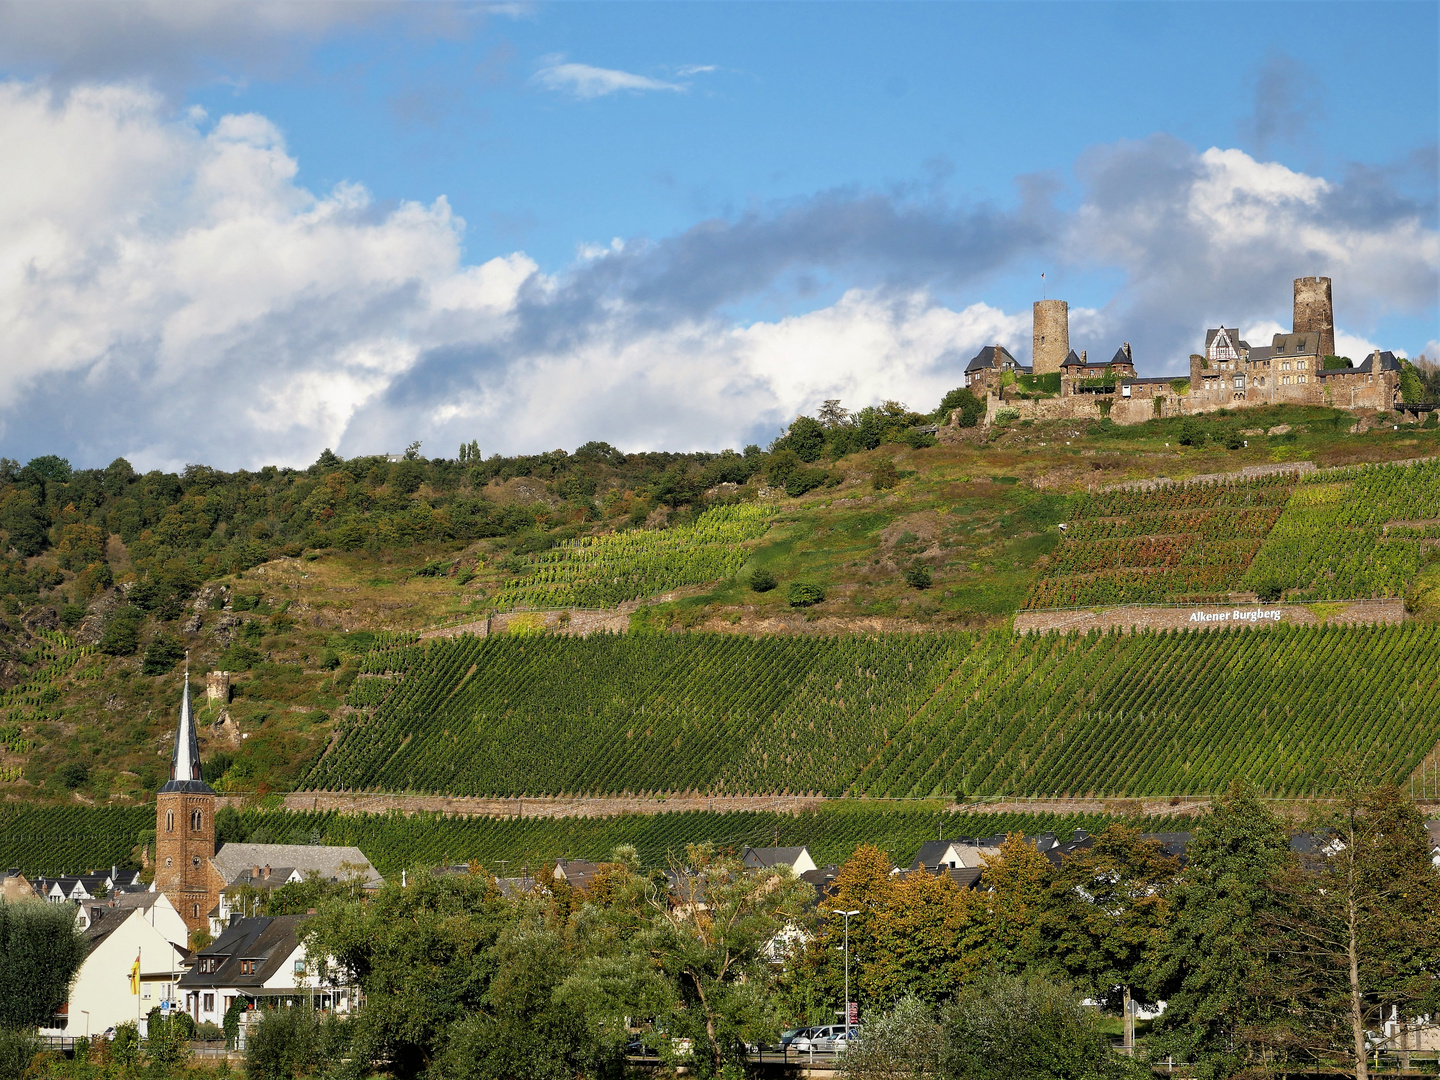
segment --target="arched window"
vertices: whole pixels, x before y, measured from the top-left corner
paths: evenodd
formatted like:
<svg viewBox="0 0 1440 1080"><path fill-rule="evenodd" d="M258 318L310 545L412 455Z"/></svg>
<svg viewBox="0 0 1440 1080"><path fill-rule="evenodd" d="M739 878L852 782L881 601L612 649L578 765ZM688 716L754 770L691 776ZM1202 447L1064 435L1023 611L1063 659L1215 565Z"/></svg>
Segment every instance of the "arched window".
<svg viewBox="0 0 1440 1080"><path fill-rule="evenodd" d="M200 831L202 828L202 813L199 809L192 811L191 818L191 827L192 831Z"/></svg>
<svg viewBox="0 0 1440 1080"><path fill-rule="evenodd" d="M192 904L192 917L198 919L199 913L199 908L198 904Z"/></svg>
<svg viewBox="0 0 1440 1080"><path fill-rule="evenodd" d="M166 824L165 828L167 832L173 832L174 826L174 813L172 809L166 813Z"/></svg>

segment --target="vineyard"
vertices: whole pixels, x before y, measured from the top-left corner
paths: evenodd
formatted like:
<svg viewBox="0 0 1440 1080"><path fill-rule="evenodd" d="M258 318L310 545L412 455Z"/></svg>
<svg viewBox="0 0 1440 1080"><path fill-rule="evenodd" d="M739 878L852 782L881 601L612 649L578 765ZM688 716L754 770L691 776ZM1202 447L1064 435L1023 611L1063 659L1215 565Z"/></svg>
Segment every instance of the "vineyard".
<svg viewBox="0 0 1440 1080"><path fill-rule="evenodd" d="M942 794L1114 796L1212 794L1242 776L1276 797L1329 791L1336 755L1360 750L1372 775L1403 779L1440 738L1440 627L1408 625L1357 629L1316 626L1224 631L1073 635L941 634L824 638L686 635L452 639L391 652L384 676L361 677L352 689L352 703L379 702L344 722L333 745L304 782L305 787L509 796L680 790L927 796Z"/></svg>
<svg viewBox="0 0 1440 1080"><path fill-rule="evenodd" d="M1150 491L1120 490L1071 496L1065 538L1052 555L1045 574L1033 587L1024 605L1028 609L1203 599L1226 594L1241 587L1241 579L1289 500L1295 483L1294 475L1279 475L1233 484L1212 483L1165 487Z"/></svg>
<svg viewBox="0 0 1440 1080"><path fill-rule="evenodd" d="M1076 826L1098 832L1110 819L1102 815L952 814L932 806L916 808L829 807L799 814L754 812L684 812L602 818L536 819L461 818L434 814L350 814L255 810L238 813L234 823L246 838L286 842L294 838L320 836L325 844L358 846L384 875L398 875L401 870L474 861L492 873L514 875L560 857L604 859L619 844L632 844L646 866L664 866L668 854L682 855L686 844L706 841L737 850L744 846L808 845L818 865L843 862L860 843L871 842L888 851L898 864L908 864L923 841L943 836L986 836L1016 830L1032 836L1049 830L1066 838ZM126 863L140 831L154 826L153 806L128 809L49 807L0 810L0 865L20 868L28 874L54 874ZM1186 826L1164 819L1152 819L1146 827L1157 831Z"/></svg>
<svg viewBox="0 0 1440 1080"><path fill-rule="evenodd" d="M1288 474L1229 484L1191 484L1146 491L1120 490L1071 496L1065 537L1025 601L1026 609L1219 599L1240 590L1304 601L1400 596L1427 558L1440 553L1440 459L1408 465L1376 465L1297 476Z"/></svg>
<svg viewBox="0 0 1440 1080"><path fill-rule="evenodd" d="M708 509L693 525L679 525L664 530L638 529L572 540L536 555L524 572L508 580L495 599L499 610L561 608L598 608L688 585L729 578L738 571L746 559L740 545L765 534L772 509L756 502Z"/></svg>
<svg viewBox="0 0 1440 1080"><path fill-rule="evenodd" d="M37 644L24 659L33 666L31 673L14 686L0 692L0 784L18 782L24 773L21 760L35 748L36 744L32 734L36 725L53 719L53 707L61 698L61 681L77 663L93 653L90 647L77 647L72 639L61 633L41 629L36 632Z"/></svg>
<svg viewBox="0 0 1440 1080"><path fill-rule="evenodd" d="M141 832L155 829L155 811L153 806L109 807L21 805L7 803L0 806L0 868L18 868L29 875L75 873L130 864Z"/></svg>
<svg viewBox="0 0 1440 1080"><path fill-rule="evenodd" d="M1246 587L1283 587L1294 600L1320 600L1401 595L1427 558L1440 555L1440 459L1404 466L1371 466L1323 474L1301 483L1246 574Z"/></svg>

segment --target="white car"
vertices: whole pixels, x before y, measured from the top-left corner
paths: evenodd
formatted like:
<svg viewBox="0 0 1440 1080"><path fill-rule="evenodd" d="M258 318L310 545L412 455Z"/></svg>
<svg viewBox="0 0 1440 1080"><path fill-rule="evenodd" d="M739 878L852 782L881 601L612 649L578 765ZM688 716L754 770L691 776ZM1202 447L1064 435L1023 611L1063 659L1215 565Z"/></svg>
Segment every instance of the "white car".
<svg viewBox="0 0 1440 1080"><path fill-rule="evenodd" d="M851 1044L857 1041L860 1033L859 1028L853 1026L846 1030L839 1025L831 1029L831 1034L817 1042L814 1048L817 1052L822 1051L836 1053L845 1052Z"/></svg>
<svg viewBox="0 0 1440 1080"><path fill-rule="evenodd" d="M830 1045L836 1037L844 1033L844 1025L829 1025L812 1028L798 1036L789 1045L789 1049L800 1053L825 1052L831 1049Z"/></svg>

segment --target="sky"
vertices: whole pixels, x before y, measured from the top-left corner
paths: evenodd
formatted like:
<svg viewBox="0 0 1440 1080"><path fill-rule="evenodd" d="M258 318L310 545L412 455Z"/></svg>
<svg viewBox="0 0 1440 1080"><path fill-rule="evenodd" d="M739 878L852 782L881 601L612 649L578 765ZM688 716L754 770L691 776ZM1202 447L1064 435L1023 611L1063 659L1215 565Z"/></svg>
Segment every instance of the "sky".
<svg viewBox="0 0 1440 1080"><path fill-rule="evenodd" d="M536 453L602 439L624 450L717 450L770 441L792 418L836 397L851 409L893 398L930 411L982 345L1000 343L1028 362L1034 299L1069 301L1072 345L1102 359L1129 341L1141 375L1183 374L1209 326L1236 326L1255 344L1290 326L1293 277L1332 277L1338 350L1358 360L1375 347L1440 356L1440 3L528 3L0 0L0 454L22 461L51 452L92 468L123 455L138 468L306 466L328 447L344 456L398 451L418 439L426 456L450 457L473 439L484 454Z"/></svg>

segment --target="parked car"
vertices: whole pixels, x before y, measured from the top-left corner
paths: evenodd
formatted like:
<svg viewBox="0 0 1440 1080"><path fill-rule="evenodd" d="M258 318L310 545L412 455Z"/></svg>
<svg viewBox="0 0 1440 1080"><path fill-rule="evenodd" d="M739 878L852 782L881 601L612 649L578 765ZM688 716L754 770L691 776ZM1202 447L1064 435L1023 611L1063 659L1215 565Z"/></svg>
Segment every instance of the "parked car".
<svg viewBox="0 0 1440 1080"><path fill-rule="evenodd" d="M806 1037L815 1030L813 1027L801 1027L803 1028L787 1029L782 1031L779 1043L779 1048L784 1049L790 1048L793 1043L797 1038Z"/></svg>
<svg viewBox="0 0 1440 1080"><path fill-rule="evenodd" d="M827 1044L844 1031L844 1025L828 1025L808 1029L806 1033L796 1037L788 1048L800 1053L824 1052L829 1049Z"/></svg>
<svg viewBox="0 0 1440 1080"><path fill-rule="evenodd" d="M823 1045L815 1047L818 1050L826 1050L833 1053L843 1053L854 1043L858 1040L861 1030L857 1027L852 1027L847 1030L840 1031L832 1037L824 1041Z"/></svg>

